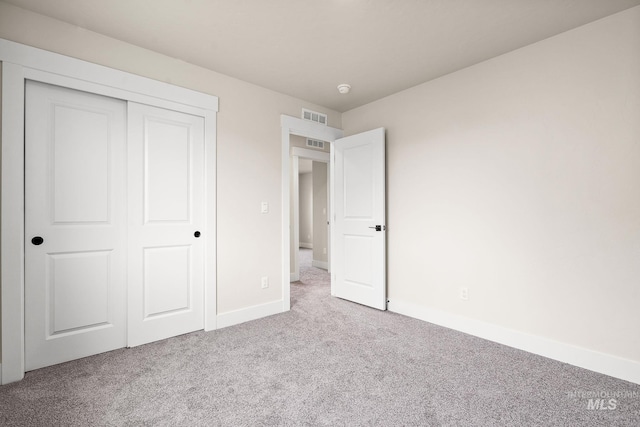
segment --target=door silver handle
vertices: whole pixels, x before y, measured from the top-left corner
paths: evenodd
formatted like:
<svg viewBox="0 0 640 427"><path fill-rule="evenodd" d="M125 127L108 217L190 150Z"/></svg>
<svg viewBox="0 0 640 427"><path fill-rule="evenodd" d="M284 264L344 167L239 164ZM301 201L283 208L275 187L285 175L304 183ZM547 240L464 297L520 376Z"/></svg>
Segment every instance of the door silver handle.
<svg viewBox="0 0 640 427"><path fill-rule="evenodd" d="M386 226L382 225L375 225L377 226L369 227L367 228L374 229L376 230L374 231L382 231L386 230Z"/></svg>

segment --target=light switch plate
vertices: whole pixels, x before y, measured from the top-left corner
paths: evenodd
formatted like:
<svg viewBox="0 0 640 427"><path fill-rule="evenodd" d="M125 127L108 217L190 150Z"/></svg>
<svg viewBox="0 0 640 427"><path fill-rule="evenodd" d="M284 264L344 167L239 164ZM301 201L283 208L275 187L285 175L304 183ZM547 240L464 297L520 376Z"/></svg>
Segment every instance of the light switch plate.
<svg viewBox="0 0 640 427"><path fill-rule="evenodd" d="M265 214L269 212L269 206L268 202L262 202L261 205L261 213Z"/></svg>

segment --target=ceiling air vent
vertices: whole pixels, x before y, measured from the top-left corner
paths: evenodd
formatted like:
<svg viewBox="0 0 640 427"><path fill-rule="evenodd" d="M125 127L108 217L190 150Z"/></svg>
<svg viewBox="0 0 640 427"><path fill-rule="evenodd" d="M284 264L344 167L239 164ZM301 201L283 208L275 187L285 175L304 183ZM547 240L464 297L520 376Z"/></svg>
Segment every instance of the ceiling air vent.
<svg viewBox="0 0 640 427"><path fill-rule="evenodd" d="M324 149L325 142L323 141L307 138L306 143L307 146L313 148L320 149Z"/></svg>
<svg viewBox="0 0 640 427"><path fill-rule="evenodd" d="M303 108L302 111L302 118L306 120L312 121L323 125L327 125L327 116L328 115L309 110Z"/></svg>

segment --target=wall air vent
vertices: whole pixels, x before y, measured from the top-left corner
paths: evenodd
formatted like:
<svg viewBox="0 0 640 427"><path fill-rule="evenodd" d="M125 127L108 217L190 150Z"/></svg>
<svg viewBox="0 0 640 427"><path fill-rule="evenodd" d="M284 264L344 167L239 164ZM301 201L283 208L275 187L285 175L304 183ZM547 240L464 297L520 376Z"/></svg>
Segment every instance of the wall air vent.
<svg viewBox="0 0 640 427"><path fill-rule="evenodd" d="M303 108L302 111L302 118L306 120L312 121L323 125L327 125L327 116L328 115L309 110Z"/></svg>
<svg viewBox="0 0 640 427"><path fill-rule="evenodd" d="M324 150L325 142L323 141L307 138L306 140L306 144L307 146L312 148Z"/></svg>

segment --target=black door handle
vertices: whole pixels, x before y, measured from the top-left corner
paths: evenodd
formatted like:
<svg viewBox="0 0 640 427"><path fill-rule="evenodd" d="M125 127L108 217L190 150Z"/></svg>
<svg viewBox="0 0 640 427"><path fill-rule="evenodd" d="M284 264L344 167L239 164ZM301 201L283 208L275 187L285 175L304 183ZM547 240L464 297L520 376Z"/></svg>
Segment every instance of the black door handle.
<svg viewBox="0 0 640 427"><path fill-rule="evenodd" d="M37 236L31 239L32 244L35 245L41 245L44 241L43 237Z"/></svg>
<svg viewBox="0 0 640 427"><path fill-rule="evenodd" d="M201 232L199 231L195 231L194 235L197 239L198 238L201 236Z"/></svg>
<svg viewBox="0 0 640 427"><path fill-rule="evenodd" d="M375 229L375 231L381 231L386 230L386 227L381 225L377 225L374 227L369 227L367 228Z"/></svg>

